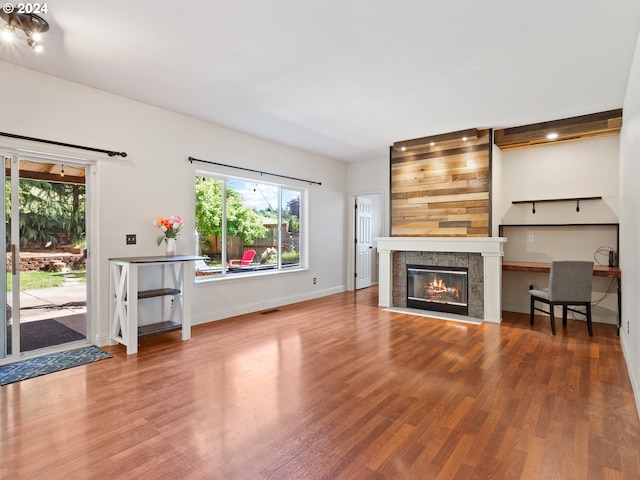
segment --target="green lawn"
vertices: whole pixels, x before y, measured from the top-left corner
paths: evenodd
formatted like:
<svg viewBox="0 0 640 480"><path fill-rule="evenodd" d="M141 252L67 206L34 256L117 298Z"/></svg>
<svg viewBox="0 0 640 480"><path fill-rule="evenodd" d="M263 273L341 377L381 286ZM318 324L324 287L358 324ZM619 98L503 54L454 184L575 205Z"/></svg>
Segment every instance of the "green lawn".
<svg viewBox="0 0 640 480"><path fill-rule="evenodd" d="M20 272L20 290L45 288L61 286L63 284L65 277L71 277L82 282L86 281L86 270L80 270L67 273L38 271L34 272ZM7 277L7 291L11 291L11 276L8 272Z"/></svg>

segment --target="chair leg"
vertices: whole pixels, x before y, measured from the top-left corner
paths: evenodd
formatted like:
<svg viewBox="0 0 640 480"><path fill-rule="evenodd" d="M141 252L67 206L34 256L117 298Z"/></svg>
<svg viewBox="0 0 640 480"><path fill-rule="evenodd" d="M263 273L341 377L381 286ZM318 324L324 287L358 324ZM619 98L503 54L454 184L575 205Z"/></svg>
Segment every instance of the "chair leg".
<svg viewBox="0 0 640 480"><path fill-rule="evenodd" d="M563 311L562 322L564 328L565 326L566 328L567 324L568 306L566 305L567 304L563 305Z"/></svg>
<svg viewBox="0 0 640 480"><path fill-rule="evenodd" d="M530 325L534 325L534 309L535 297L531 296L530 299Z"/></svg>
<svg viewBox="0 0 640 480"><path fill-rule="evenodd" d="M552 334L555 335L556 335L555 317L554 314L554 306L555 305L551 304L549 306L549 313L551 326Z"/></svg>
<svg viewBox="0 0 640 480"><path fill-rule="evenodd" d="M593 336L592 322L591 311L591 304L589 301L586 305L586 309L587 323L589 336Z"/></svg>

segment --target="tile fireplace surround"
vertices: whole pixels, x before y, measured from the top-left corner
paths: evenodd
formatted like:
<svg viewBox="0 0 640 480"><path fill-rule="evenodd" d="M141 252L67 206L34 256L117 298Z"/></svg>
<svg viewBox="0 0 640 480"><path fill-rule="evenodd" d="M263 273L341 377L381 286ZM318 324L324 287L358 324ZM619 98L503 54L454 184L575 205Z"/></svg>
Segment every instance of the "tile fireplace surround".
<svg viewBox="0 0 640 480"><path fill-rule="evenodd" d="M502 237L376 237L379 259L379 307L402 307L393 301L394 281L407 282L403 274L395 278L393 271L393 252L405 252L409 253L422 252L446 253L454 255L468 256L468 254L481 254L483 266L483 313L476 316L483 316L480 320L489 322L500 323L501 319L501 290L503 246L507 239Z"/></svg>

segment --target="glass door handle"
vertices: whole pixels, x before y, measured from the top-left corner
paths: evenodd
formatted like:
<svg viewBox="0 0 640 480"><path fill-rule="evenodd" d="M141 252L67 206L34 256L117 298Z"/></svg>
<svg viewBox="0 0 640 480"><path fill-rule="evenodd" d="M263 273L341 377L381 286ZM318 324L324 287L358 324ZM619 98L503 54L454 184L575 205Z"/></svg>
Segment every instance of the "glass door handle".
<svg viewBox="0 0 640 480"><path fill-rule="evenodd" d="M15 244L11 244L12 265L11 270L11 274L16 276L17 272L17 266L19 261L20 260L16 258L16 246Z"/></svg>

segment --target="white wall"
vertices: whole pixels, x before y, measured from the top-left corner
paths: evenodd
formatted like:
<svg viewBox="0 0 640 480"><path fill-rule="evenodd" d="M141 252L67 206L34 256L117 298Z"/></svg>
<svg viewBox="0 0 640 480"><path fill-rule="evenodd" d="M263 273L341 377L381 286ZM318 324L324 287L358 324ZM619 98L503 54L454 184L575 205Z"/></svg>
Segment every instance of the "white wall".
<svg viewBox="0 0 640 480"><path fill-rule="evenodd" d="M354 205L356 195L368 196L372 201L372 233L374 237L381 236L387 236L389 231L389 193L390 183L389 157L372 160L348 163L347 188L350 201L350 207ZM354 216L350 215L348 221L347 244L347 279L354 279L354 260L355 254L354 250L355 228ZM372 283L378 283L378 263L377 246L374 240L374 251L372 255ZM349 280L346 285L350 291L354 288L354 280Z"/></svg>
<svg viewBox="0 0 640 480"><path fill-rule="evenodd" d="M186 226L178 241L178 254L191 254L195 252L194 193L194 172L208 167L203 164L191 164L186 160L189 156L322 182L321 186L309 186L309 271L256 278L242 277L223 282L210 282L195 285L192 306L194 324L343 291L345 287L346 165L342 163L90 88L0 62L0 75L6 93L0 118L0 131L53 140L127 152L127 159L103 157L98 164L96 178L99 207L97 250L90 253L97 260L98 321L97 334L93 341L104 344L108 334L109 302L108 258L162 254L162 247L156 247L155 239L160 232L151 223L156 216L181 215L186 218ZM137 245L125 246L125 234L137 233ZM11 146L11 141L0 137L0 147ZM47 150L42 144L36 144L38 150ZM82 156L82 151L73 150L73 155ZM227 169L226 173L237 174L241 172Z"/></svg>
<svg viewBox="0 0 640 480"><path fill-rule="evenodd" d="M389 202L390 174L389 157L383 157L378 159L349 163L347 167L348 175L347 189L349 193L354 195L359 194L365 195L374 193L383 195L383 205L380 213L382 227L384 231L384 235L387 235L389 230Z"/></svg>
<svg viewBox="0 0 640 480"><path fill-rule="evenodd" d="M495 198L494 209L496 224L551 224L618 223L619 201L619 137L611 136L601 138L554 144L501 152L501 184L496 188L501 194ZM506 228L502 234L509 239L505 245L505 260L540 262L563 259L578 260L592 260L605 266L608 262L608 255L599 253L599 246L618 250L615 228L586 227L548 228L527 227L523 228ZM547 287L548 275L505 271L503 278L503 310L527 313L529 310L528 286L532 284L539 288ZM595 277L593 281L594 322L617 324L617 301L615 285L612 280ZM576 202L535 204L535 215L531 204L512 205L511 201L601 196L602 200L584 201L580 203L580 212L576 211Z"/></svg>
<svg viewBox="0 0 640 480"><path fill-rule="evenodd" d="M623 123L620 139L620 199L621 249L620 264L622 272L623 291L622 302L623 326L621 330L621 341L635 395L637 407L640 411L640 322L638 314L640 310L640 232L640 55L640 36L636 45L634 60L623 107Z"/></svg>
<svg viewBox="0 0 640 480"><path fill-rule="evenodd" d="M619 211L618 176L619 136L606 137L572 142L546 145L503 152L502 192L498 218L501 223L525 223L529 224L564 223L596 223L617 221ZM536 204L536 214L532 214L531 204L511 205L512 201L519 200L583 197L602 196L602 201L581 202L579 213L575 211L576 203L558 203Z"/></svg>

